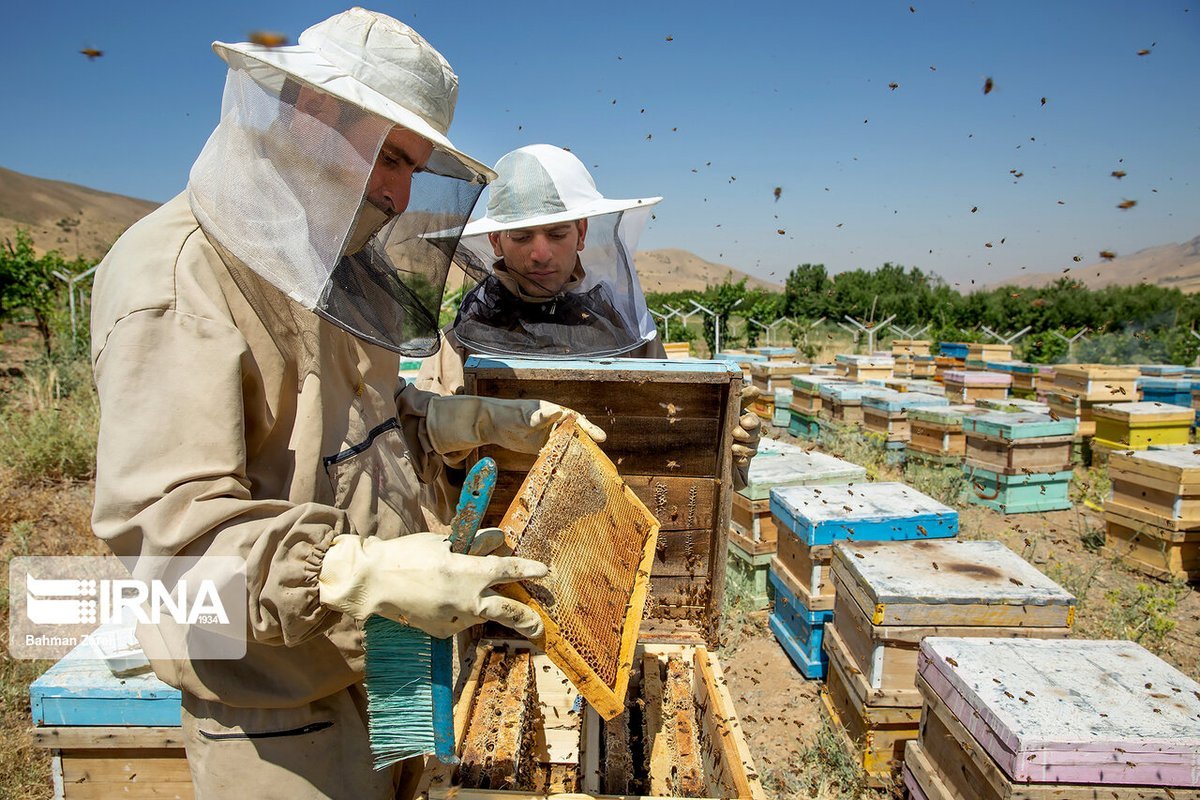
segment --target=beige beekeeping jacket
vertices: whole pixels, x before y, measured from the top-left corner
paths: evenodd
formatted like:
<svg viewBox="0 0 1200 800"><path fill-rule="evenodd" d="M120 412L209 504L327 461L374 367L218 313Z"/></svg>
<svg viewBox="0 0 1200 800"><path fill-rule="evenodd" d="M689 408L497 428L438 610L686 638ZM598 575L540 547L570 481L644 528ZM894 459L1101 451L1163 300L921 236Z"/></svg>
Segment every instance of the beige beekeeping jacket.
<svg viewBox="0 0 1200 800"><path fill-rule="evenodd" d="M243 660L153 660L159 678L196 696L228 705L261 708L295 706L328 696L361 679L363 652L360 632L353 620L318 604L317 579L323 557L335 535L350 533L390 538L431 527L419 501L436 502L436 489L419 489L421 482L437 484L443 465L431 451L423 422L430 396L398 381L399 356L364 342L295 304L204 235L183 193L132 227L114 246L97 271L92 310L92 359L102 408L93 528L117 555L237 555L247 560L249 647ZM139 636L182 647L183 632L166 622L139 630ZM326 466L322 459L340 454L338 462Z"/></svg>

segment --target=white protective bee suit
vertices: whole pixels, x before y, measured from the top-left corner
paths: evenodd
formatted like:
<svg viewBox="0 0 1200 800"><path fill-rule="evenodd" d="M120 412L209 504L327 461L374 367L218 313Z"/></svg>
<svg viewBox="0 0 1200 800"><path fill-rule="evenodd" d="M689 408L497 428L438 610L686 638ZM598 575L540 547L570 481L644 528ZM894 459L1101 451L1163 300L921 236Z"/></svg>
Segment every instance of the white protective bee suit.
<svg viewBox="0 0 1200 800"><path fill-rule="evenodd" d="M437 346L436 317L451 252L425 234L460 228L492 171L456 150L446 137L456 98L457 78L438 52L410 28L392 18L355 8L308 29L293 48L214 44L229 67L220 122L193 167L187 190L132 227L114 246L97 272L92 311L92 360L102 408L93 528L117 555L132 561L148 556L237 557L245 561L246 655L232 660L206 657L204 632L166 619L137 632L159 678L182 690L184 739L198 798L381 798L408 795L419 772L419 758L376 772L371 767L364 712L362 620L374 612L444 637L484 620L499 621L533 636L541 624L531 610L490 591L498 583L543 575L546 566L522 559L451 554L443 536L428 532L439 515L419 501L422 489L484 442L535 453L565 409L545 403L434 397L398 380L400 355L429 355ZM371 199L376 176L396 167L389 144L397 134L428 154L404 199L392 192L382 208Z"/></svg>

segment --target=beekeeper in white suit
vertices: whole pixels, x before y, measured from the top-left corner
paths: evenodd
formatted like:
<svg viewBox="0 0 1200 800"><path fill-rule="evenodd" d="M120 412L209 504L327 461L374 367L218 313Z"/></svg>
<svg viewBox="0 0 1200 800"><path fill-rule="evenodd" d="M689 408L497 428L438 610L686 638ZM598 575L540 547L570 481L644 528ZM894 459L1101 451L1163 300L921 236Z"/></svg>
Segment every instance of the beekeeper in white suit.
<svg viewBox="0 0 1200 800"><path fill-rule="evenodd" d="M355 8L309 28L291 48L215 43L214 50L229 65L220 122L193 166L186 190L134 226L115 244L97 272L92 311L92 357L101 406L94 530L121 557L240 556L248 585L246 654L235 661L189 656L198 641L170 619L138 632L159 677L182 690L184 739L198 798L383 798L411 791L415 764L374 772L365 724L361 620L375 612L444 637L483 620L499 621L533 637L541 624L530 608L495 595L492 585L544 575L546 566L522 559L452 554L444 537L432 533L418 491L483 443L536 453L565 409L548 403L431 396L397 381L400 356L427 356L438 346L437 315L453 244L426 234L461 228L492 172L454 147L446 137L457 95L457 78L441 55L409 27L387 16Z"/></svg>
<svg viewBox="0 0 1200 800"><path fill-rule="evenodd" d="M455 262L479 283L465 295L453 324L444 333L444 346L423 362L416 385L441 394L456 395L464 389L463 363L468 353L555 359L611 357L666 358L637 275L635 261L638 240L660 198L614 199L602 196L586 167L572 152L547 144L534 144L507 153L496 164L497 178L490 185L486 216L465 226ZM745 413L735 428L732 446L736 484L743 486L760 437L760 420L754 413ZM748 388L742 399L747 405L758 393Z"/></svg>

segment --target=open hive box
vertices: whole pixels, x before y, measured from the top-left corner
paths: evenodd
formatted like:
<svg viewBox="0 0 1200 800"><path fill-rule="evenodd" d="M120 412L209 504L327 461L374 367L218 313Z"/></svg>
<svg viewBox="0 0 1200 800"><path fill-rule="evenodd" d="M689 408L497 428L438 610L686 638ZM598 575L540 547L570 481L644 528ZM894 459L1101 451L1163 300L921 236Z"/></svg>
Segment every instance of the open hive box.
<svg viewBox="0 0 1200 800"><path fill-rule="evenodd" d="M546 399L580 411L609 434L602 448L625 483L652 513L661 528L651 559L649 597L631 658L619 662L629 673L624 711L607 721L580 697L567 676L530 642L497 637L479 639L461 671L454 718L461 766L435 776L427 794L432 800L500 798L646 796L765 799L715 654L707 650L722 607L732 494L730 444L740 409L741 374L736 365L716 362L669 362L639 359L558 362L471 357L466 364L466 392L496 397ZM502 451L489 451L501 469L488 519L495 520L520 491L534 458Z"/></svg>

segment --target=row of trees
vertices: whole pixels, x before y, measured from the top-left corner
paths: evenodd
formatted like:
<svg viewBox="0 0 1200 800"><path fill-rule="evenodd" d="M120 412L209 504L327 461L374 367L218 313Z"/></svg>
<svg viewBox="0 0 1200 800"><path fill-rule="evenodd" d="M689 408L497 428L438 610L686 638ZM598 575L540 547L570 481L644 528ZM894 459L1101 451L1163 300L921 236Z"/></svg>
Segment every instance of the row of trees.
<svg viewBox="0 0 1200 800"><path fill-rule="evenodd" d="M744 281L711 287L702 292L651 294L647 299L652 309L692 308L689 301L699 302L722 316L722 347L736 344L726 334L733 316L768 324L785 317L792 321L786 327L794 345L809 349L807 333L811 325L822 318L839 323L849 316L871 325L894 316L893 324L911 330L929 326L923 337L938 341L983 341L991 338L984 328L1004 334L1031 329L1019 342L1016 350L1026 360L1042 363L1060 362L1067 356L1068 346L1056 333L1069 337L1087 329L1087 338L1079 342L1072 354L1076 360L1104 363L1154 362L1192 364L1200 352L1200 341L1190 333L1200 318L1200 296L1152 285L1141 285L1090 290L1077 281L1063 278L1047 286L1033 288L1001 287L961 294L932 273L887 263L874 270L859 269L830 276L823 265L803 264L792 270L781 292L747 289ZM756 346L763 330L748 322L737 344ZM711 353L713 346L713 320L705 315L704 337Z"/></svg>

